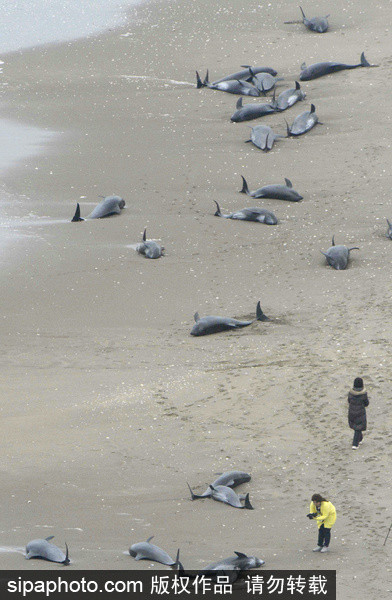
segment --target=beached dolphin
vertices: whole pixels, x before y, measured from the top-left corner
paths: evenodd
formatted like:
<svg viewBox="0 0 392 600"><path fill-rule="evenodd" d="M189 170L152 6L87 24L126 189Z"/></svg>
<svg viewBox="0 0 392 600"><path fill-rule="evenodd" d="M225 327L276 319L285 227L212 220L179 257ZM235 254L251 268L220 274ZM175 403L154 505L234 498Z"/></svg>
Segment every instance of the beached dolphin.
<svg viewBox="0 0 392 600"><path fill-rule="evenodd" d="M271 74L262 72L263 73L255 74L251 68L249 68L250 74L251 72L252 77L251 81L256 88L264 95L270 90L274 89L277 81L282 81L284 78L274 78Z"/></svg>
<svg viewBox="0 0 392 600"><path fill-rule="evenodd" d="M239 80L243 79L249 81L250 81L252 77L249 70L251 68L253 73L256 74L263 72L269 73L273 76L277 76L277 72L275 69L268 67L253 67L246 65L241 65L246 69L241 71L231 74L213 82L213 85L229 80Z"/></svg>
<svg viewBox="0 0 392 600"><path fill-rule="evenodd" d="M277 134L269 127L263 125L259 125L251 128L251 135L249 140L246 140L246 142L251 142L257 147L264 151L270 151L272 148L276 139L280 138L284 138L285 136Z"/></svg>
<svg viewBox="0 0 392 600"><path fill-rule="evenodd" d="M156 242L152 240L146 240L146 227L144 230L142 243L138 244L136 247L136 251L140 254L144 255L147 258L156 259L162 256L164 252L164 247L161 246Z"/></svg>
<svg viewBox="0 0 392 600"><path fill-rule="evenodd" d="M293 123L290 128L286 120L287 130L287 136L298 136L303 134L307 132L313 128L319 121L317 116L315 112L315 108L314 104L311 104L311 111L305 111L299 115L295 118Z"/></svg>
<svg viewBox="0 0 392 600"><path fill-rule="evenodd" d="M230 557L211 563L202 569L197 573L193 571L189 573L185 572L184 568L179 559L179 551L177 554L177 561L176 565L181 576L187 576L193 579L202 576L208 576L208 578L213 578L223 576L227 577L229 582L233 583L240 577L250 569L258 568L265 564L265 561L254 556L248 556L242 552L234 551L235 556Z"/></svg>
<svg viewBox="0 0 392 600"><path fill-rule="evenodd" d="M209 571L224 570L232 567L236 570L241 571L245 571L249 569L257 568L265 564L265 561L258 558L254 556L248 556L243 553L235 551L234 553L236 556L226 558L210 564L203 568L202 571Z"/></svg>
<svg viewBox="0 0 392 600"><path fill-rule="evenodd" d="M302 8L300 7L301 12L303 17L302 21L289 21L284 23L287 24L300 23L302 22L309 30L314 31L318 33L323 33L327 31L329 25L327 20L330 15L329 14L324 17L314 17L310 19L307 19Z"/></svg>
<svg viewBox="0 0 392 600"><path fill-rule="evenodd" d="M259 96L260 92L250 83L244 80L236 79L238 80L226 80L219 83L214 84L209 82L208 75L208 70L206 76L203 82L202 82L198 72L196 70L197 84L197 88L206 87L217 90L223 91L228 93L251 96Z"/></svg>
<svg viewBox="0 0 392 600"><path fill-rule="evenodd" d="M244 504L241 504L241 500L240 498L231 487L220 485L216 486L210 485L211 490L212 494L211 495L213 499L220 502L225 503L236 508L243 509L249 509L253 510L253 507L250 502L249 497L249 493L247 493L244 499L245 500Z"/></svg>
<svg viewBox="0 0 392 600"><path fill-rule="evenodd" d="M332 241L332 245L326 252L320 251L326 257L328 264L332 267L337 270L342 270L346 269L348 263L350 250L359 249L358 247L347 248L346 246L342 245L335 245L334 237L333 235Z"/></svg>
<svg viewBox="0 0 392 600"><path fill-rule="evenodd" d="M232 488L247 482L251 480L251 475L245 472L239 471L231 471L221 474L212 484L212 486L215 487L220 485L227 486ZM208 486L207 490L203 494L199 495L194 494L188 483L191 494L192 500L204 498L211 497L212 493L211 486Z"/></svg>
<svg viewBox="0 0 392 600"><path fill-rule="evenodd" d="M190 334L194 336L200 336L214 334L222 331L233 330L245 327L250 325L256 321L265 321L270 320L263 312L258 301L256 309L256 319L249 321L242 321L232 318L216 316L208 316L200 318L200 317L197 311L194 316L195 324L191 330Z"/></svg>
<svg viewBox="0 0 392 600"><path fill-rule="evenodd" d="M269 104L265 103L260 104L258 103L250 103L243 106L243 99L242 97L238 99L236 105L236 109L237 109L231 118L231 122L241 122L255 119L263 116L269 114L276 112L276 109L273 103Z"/></svg>
<svg viewBox="0 0 392 600"><path fill-rule="evenodd" d="M76 210L74 217L72 218L72 222L84 221L88 219L95 219L107 217L116 214L120 214L122 209L125 207L125 201L121 197L117 196L107 196L102 200L86 218L80 218L80 206L78 202Z"/></svg>
<svg viewBox="0 0 392 600"><path fill-rule="evenodd" d="M390 237L388 238L392 239L392 223L387 219L386 219L388 224L387 237Z"/></svg>
<svg viewBox="0 0 392 600"><path fill-rule="evenodd" d="M166 552L157 546L149 542L155 536L150 536L146 542L142 542L136 543L131 546L129 550L130 555L137 560L149 560L157 562L168 566L175 567L177 562L170 557Z"/></svg>
<svg viewBox="0 0 392 600"><path fill-rule="evenodd" d="M300 85L296 80L296 87L285 90L280 93L276 101L273 101L273 105L276 111L283 111L292 106L297 102L302 100L306 97L306 93L301 90Z"/></svg>
<svg viewBox="0 0 392 600"><path fill-rule="evenodd" d="M213 215L229 219L252 221L262 223L269 225L276 225L278 221L274 213L266 209L260 208L245 208L230 214L225 214L221 213L220 207L217 201L214 201L217 207L217 211Z"/></svg>
<svg viewBox="0 0 392 600"><path fill-rule="evenodd" d="M291 181L289 179L285 178L286 185L272 184L262 187L254 191L249 191L248 185L244 177L242 175L243 185L240 192L248 195L255 198L264 198L277 199L296 202L304 198L293 189Z"/></svg>
<svg viewBox="0 0 392 600"><path fill-rule="evenodd" d="M49 541L54 538L54 536L50 536L44 539L36 539L29 542L26 546L26 559L38 558L53 562L69 565L70 563L67 543L66 545L66 554L56 546Z"/></svg>
<svg viewBox="0 0 392 600"><path fill-rule="evenodd" d="M315 79L331 73L337 72L343 70L350 69L354 69L360 67L376 67L379 65L372 65L367 61L363 51L360 58L360 63L355 65L348 65L343 63L329 62L323 62L312 64L308 68L304 62L301 66L300 80L305 81Z"/></svg>

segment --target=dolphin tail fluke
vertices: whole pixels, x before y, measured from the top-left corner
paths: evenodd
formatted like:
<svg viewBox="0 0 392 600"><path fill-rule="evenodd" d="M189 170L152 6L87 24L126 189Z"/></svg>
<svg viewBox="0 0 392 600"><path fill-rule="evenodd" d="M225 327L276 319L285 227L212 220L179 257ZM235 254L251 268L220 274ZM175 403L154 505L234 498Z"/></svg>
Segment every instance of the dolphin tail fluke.
<svg viewBox="0 0 392 600"><path fill-rule="evenodd" d="M369 62L367 61L365 57L364 53L363 51L360 57L361 66L364 67L369 67L371 66Z"/></svg>
<svg viewBox="0 0 392 600"><path fill-rule="evenodd" d="M221 210L219 204L215 199L214 201L217 207L217 211L215 212L215 216L221 216Z"/></svg>
<svg viewBox="0 0 392 600"><path fill-rule="evenodd" d="M250 502L249 497L249 493L247 493L245 499L244 508L253 510L253 507Z"/></svg>
<svg viewBox="0 0 392 600"><path fill-rule="evenodd" d="M270 320L263 312L260 305L260 300L257 304L256 311L256 320L261 321L266 321Z"/></svg>
<svg viewBox="0 0 392 600"><path fill-rule="evenodd" d="M242 176L241 176L243 181L243 185L241 191L240 189L240 193L244 193L248 195L250 195L250 192L246 181L244 177Z"/></svg>
<svg viewBox="0 0 392 600"><path fill-rule="evenodd" d="M177 550L176 560L174 564L170 566L175 570L177 570L181 573L184 573L184 568L182 564L179 559L180 551L180 549Z"/></svg>
<svg viewBox="0 0 392 600"><path fill-rule="evenodd" d="M187 483L187 484L191 494L191 497L192 501L196 499L204 498L202 497L204 496L194 494L188 482Z"/></svg>
<svg viewBox="0 0 392 600"><path fill-rule="evenodd" d="M80 206L78 202L77 205L75 213L71 221L72 222L76 222L83 221L84 219L80 217Z"/></svg>
<svg viewBox="0 0 392 600"><path fill-rule="evenodd" d="M202 82L199 74L197 70L196 72L197 84L197 89L201 89L200 88L205 86L205 83Z"/></svg>
<svg viewBox="0 0 392 600"><path fill-rule="evenodd" d="M66 549L66 558L62 562L65 566L70 564L69 553L68 547L67 543L65 543Z"/></svg>

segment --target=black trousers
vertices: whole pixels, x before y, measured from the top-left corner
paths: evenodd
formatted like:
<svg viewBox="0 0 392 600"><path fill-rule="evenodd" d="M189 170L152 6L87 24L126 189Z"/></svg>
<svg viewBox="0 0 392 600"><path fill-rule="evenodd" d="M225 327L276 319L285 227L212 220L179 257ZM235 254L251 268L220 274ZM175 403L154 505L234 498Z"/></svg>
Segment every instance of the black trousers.
<svg viewBox="0 0 392 600"><path fill-rule="evenodd" d="M318 546L324 546L328 547L330 543L331 532L331 528L325 528L323 524L322 524L319 529L318 540Z"/></svg>
<svg viewBox="0 0 392 600"><path fill-rule="evenodd" d="M354 446L358 446L360 442L361 442L363 438L362 431L358 430L355 430L354 432L353 443L352 445Z"/></svg>

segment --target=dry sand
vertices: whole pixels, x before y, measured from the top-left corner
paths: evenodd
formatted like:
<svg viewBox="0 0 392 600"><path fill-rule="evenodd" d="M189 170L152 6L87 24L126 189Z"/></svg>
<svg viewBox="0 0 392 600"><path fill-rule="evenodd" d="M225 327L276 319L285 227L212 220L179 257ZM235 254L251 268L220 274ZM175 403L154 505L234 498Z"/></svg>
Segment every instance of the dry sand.
<svg viewBox="0 0 392 600"><path fill-rule="evenodd" d="M29 539L53 534L60 547L67 540L74 568L151 568L123 554L131 544L155 535L154 542L174 555L179 546L185 567L197 568L237 550L262 557L270 569L326 568L338 570L338 600L390 597L390 541L382 547L391 519L391 366L390 321L392 306L390 276L392 242L385 237L387 217L392 218L390 202L391 79L390 2L313 2L312 14L330 14L331 31L322 36L283 21L299 18L296 1L273 3L201 0L192 2L152 2L131 10L129 27L95 38L6 55L1 116L56 133L42 155L24 160L6 171L3 211L12 226L5 229L1 263L2 311L1 448L1 546L23 547ZM269 155L244 142L249 136L248 125L230 123L237 96L195 87L194 71L210 69L211 80L249 64L274 66L285 79L280 88L291 87L303 62L333 60L357 64L362 49L378 69L354 69L302 84L308 98L282 115L276 114L259 121L285 134L284 116L290 122L313 101L323 125L299 139L279 140ZM298 204L269 199L259 203L275 212L280 222L276 227L213 218L215 198L226 212L256 203L238 193L242 173L252 189L288 177L305 199ZM236 468L249 471L253 478L240 492L249 491L255 511L239 511L210 500L190 503L186 481L200 491L220 472ZM243 330L199 339L189 336L194 312L252 318L258 299L272 322L255 324ZM353 453L347 419L347 392L357 374L363 376L369 390L368 431L360 450ZM338 511L329 555L315 555L316 525L306 519L310 497L315 492L326 494ZM70 224L77 200L85 216L99 200L98 193L123 195L128 206L119 218ZM346 271L329 269L319 251L328 249L333 233L337 242L359 247ZM133 251L145 226L149 237L163 240L167 257L148 262ZM23 560L21 555L2 553L1 568L46 569L47 563Z"/></svg>

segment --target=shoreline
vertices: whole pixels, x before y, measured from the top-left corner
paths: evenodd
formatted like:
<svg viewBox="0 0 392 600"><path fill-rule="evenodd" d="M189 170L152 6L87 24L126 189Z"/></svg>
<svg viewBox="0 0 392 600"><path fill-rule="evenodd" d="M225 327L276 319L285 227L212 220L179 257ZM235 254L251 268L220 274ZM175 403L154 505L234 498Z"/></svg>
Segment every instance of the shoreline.
<svg viewBox="0 0 392 600"><path fill-rule="evenodd" d="M154 542L171 553L179 546L185 568L197 568L237 550L263 558L268 569L337 568L339 599L356 599L360 590L387 598L388 550L379 546L388 523L390 486L384 475L390 460L391 371L385 326L390 310L387 269L391 249L383 231L389 196L389 152L384 123L388 113L388 94L382 81L389 69L388 35L380 29L373 34L382 17L363 2L342 33L336 9L333 29L323 37L280 24L298 10L294 2L262 12L257 2L232 1L226 6L204 0L191 7L160 2L134 7L141 21L102 36L13 56L3 67L10 98L3 109L9 118L32 119L32 124L67 132L53 153L24 160L23 167L8 171L3 180L15 194L28 194L33 213L53 220L53 225L32 225L35 242L0 273L5 291L0 332L5 340L3 398L4 487L0 493L4 522L1 545L20 546L50 529L61 548L65 532L75 568L150 568L122 554L131 544L155 535ZM288 88L298 75L299 65L328 56L333 42L335 58L353 62L363 49L369 61L382 64L378 69L356 69L306 83L307 99L285 114L289 122L313 101L324 124L299 140L280 140L267 156L246 143L248 125L228 122L238 97L209 90L196 90L193 73L210 67L210 80L254 61L276 67ZM215 198L225 212L247 204L239 193L242 174L252 188L289 178L305 198L297 204L265 199L262 206L277 213L277 227L213 218ZM190 502L186 482L199 491L217 472L231 469L247 470L253 477L239 492L249 492L255 511L236 511L213 501ZM369 430L360 452L352 453L345 397L356 373L363 374L370 395ZM315 528L305 518L312 493L326 492L339 511L329 556L314 556ZM255 324L241 331L196 339L189 336L194 312L253 319L257 300L272 322ZM69 223L78 200L85 215L100 193L124 196L127 206L121 216L97 222ZM328 248L333 233L338 243L361 246L345 273L327 268L319 251ZM146 261L131 250L146 225L148 238L161 239L167 255L157 261ZM45 569L48 565L7 554L2 556L4 568ZM281 114L259 121L282 133L285 124ZM367 110L378 99L378 114ZM358 573L357 564L366 562L368 569ZM375 574L376 585L367 581L368 572ZM132 75L157 79L128 80ZM363 134L372 127L371 141Z"/></svg>

